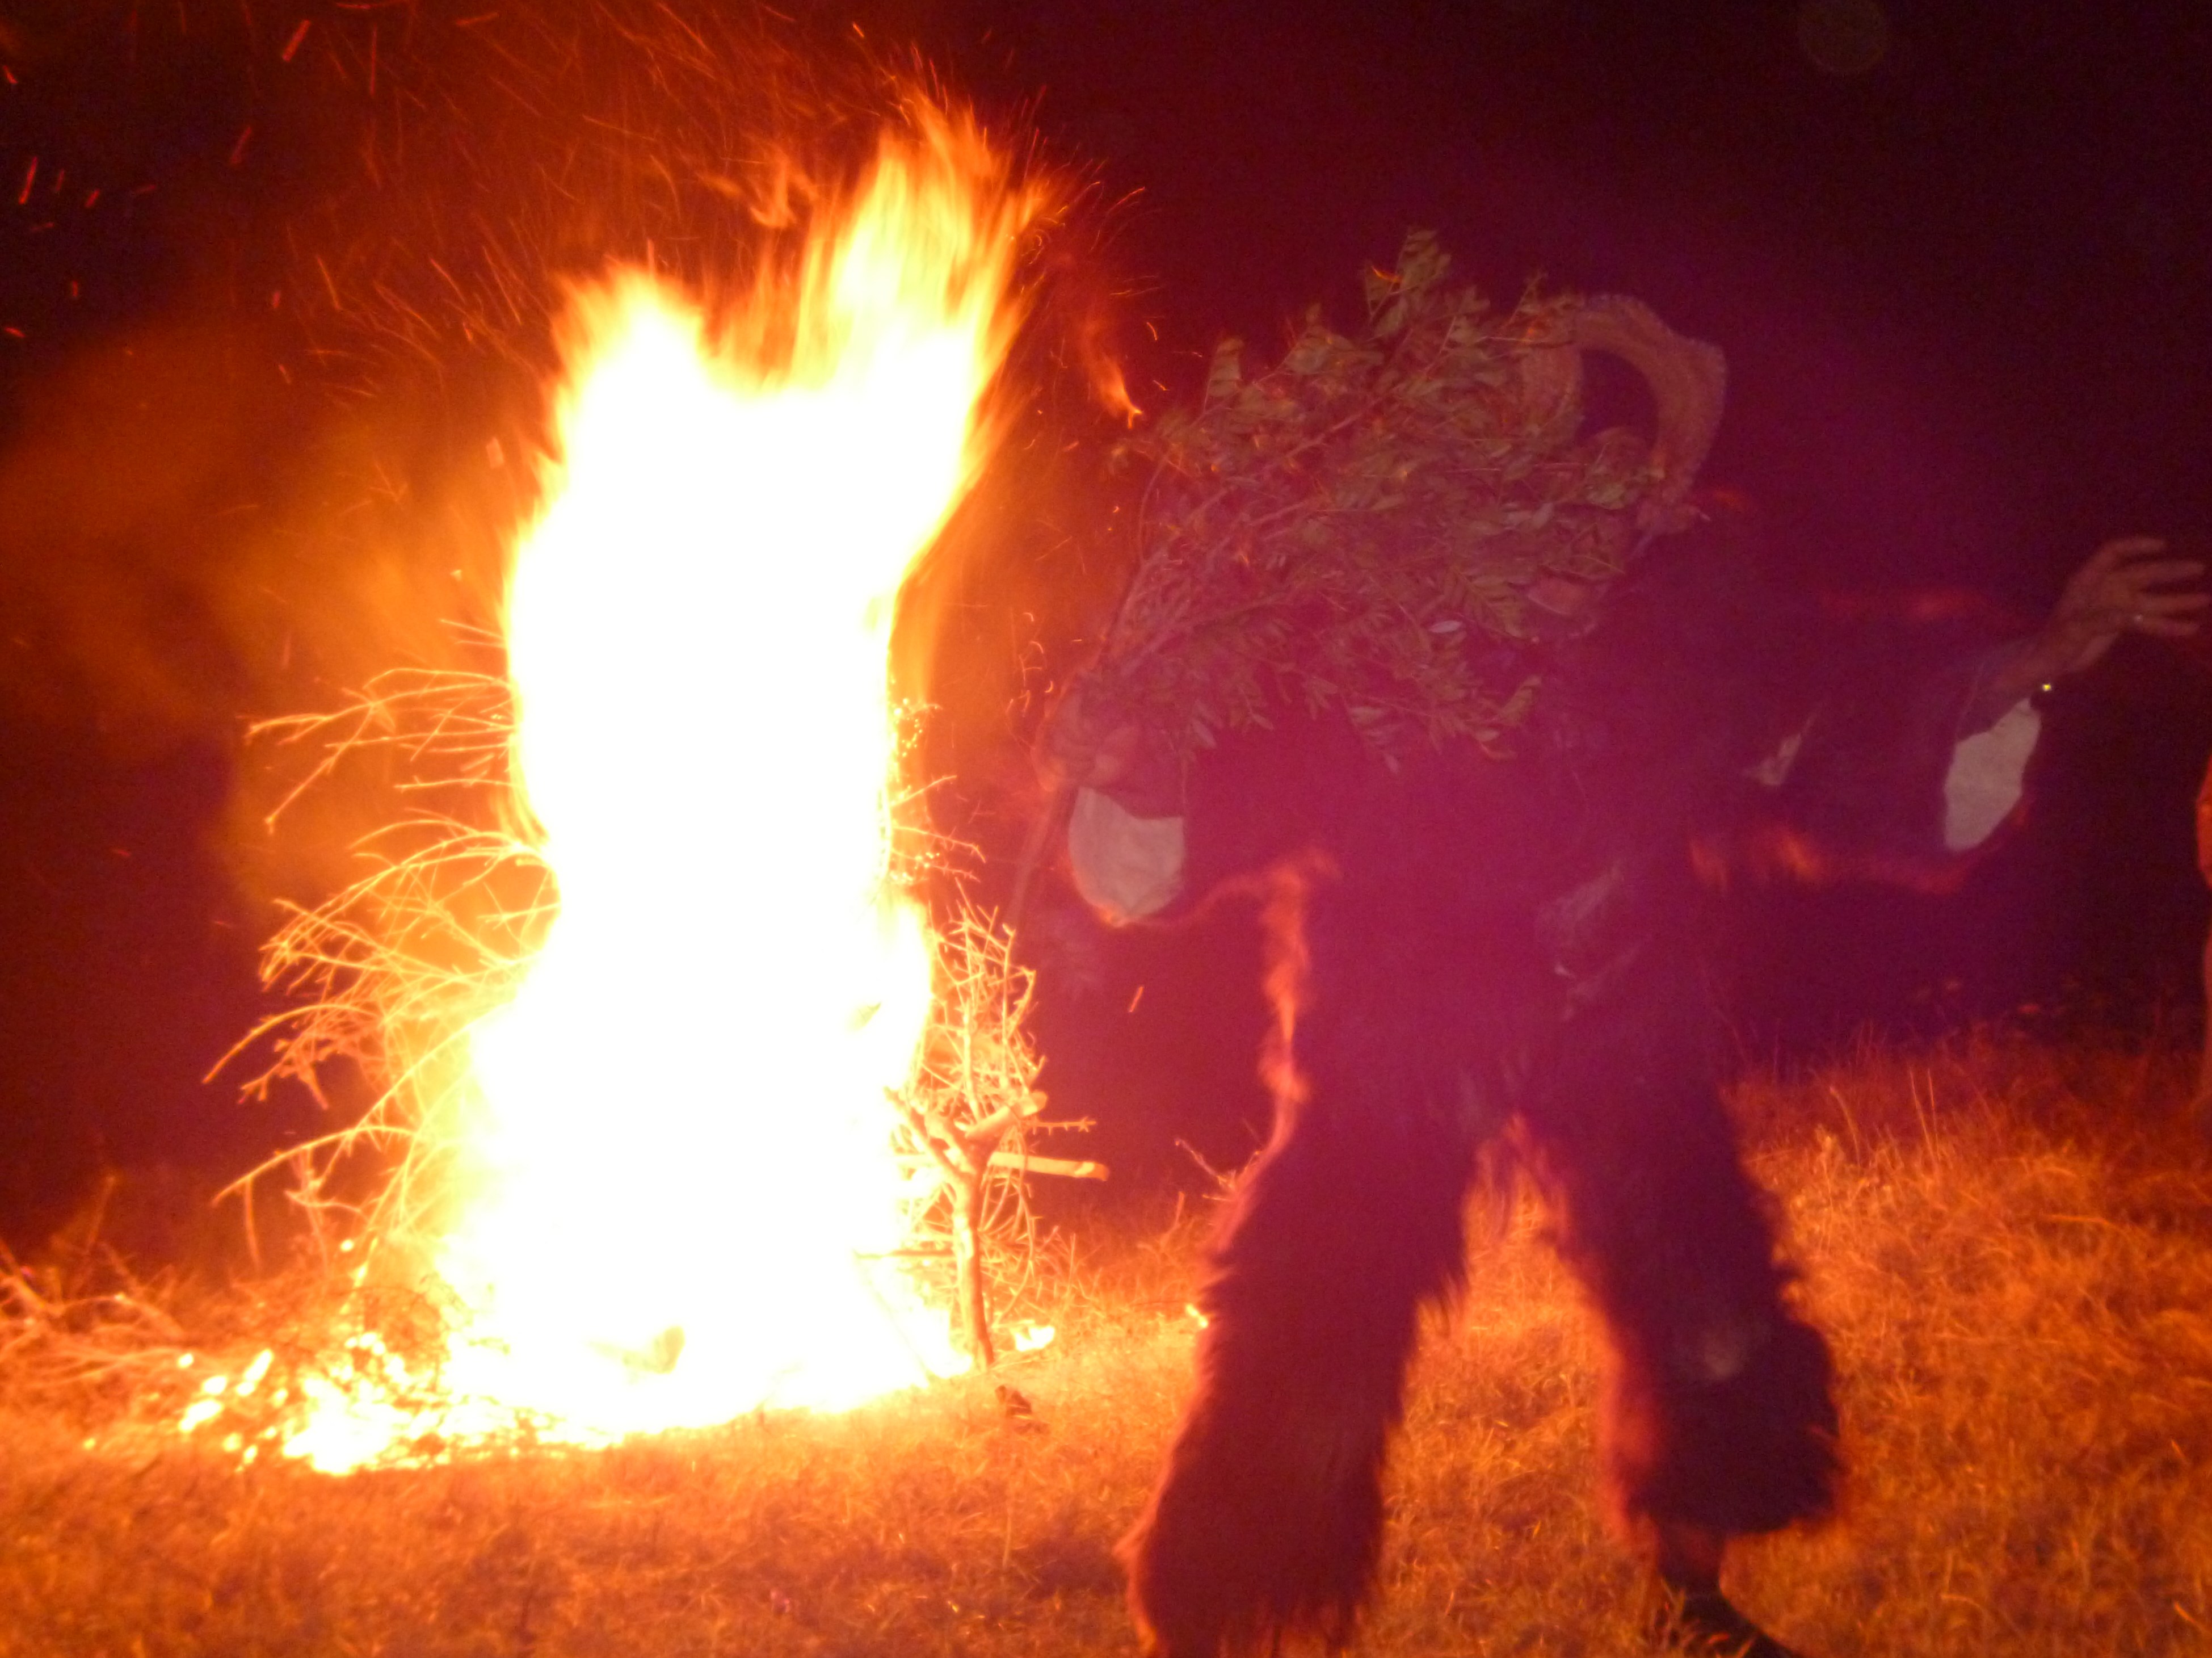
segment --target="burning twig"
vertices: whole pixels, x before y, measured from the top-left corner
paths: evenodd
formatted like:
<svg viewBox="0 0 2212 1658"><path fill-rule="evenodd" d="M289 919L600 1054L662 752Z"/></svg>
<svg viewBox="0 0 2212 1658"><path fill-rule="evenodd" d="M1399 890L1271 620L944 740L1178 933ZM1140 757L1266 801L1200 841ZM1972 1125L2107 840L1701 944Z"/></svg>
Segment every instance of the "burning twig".
<svg viewBox="0 0 2212 1658"><path fill-rule="evenodd" d="M894 1097L913 1143L940 1174L963 1330L972 1355L987 1368L995 1362L987 1279L987 1248L993 1234L1018 1239L1024 1254L1034 1248L1034 1224L1027 1209L1024 1178L1030 1173L1104 1179L1105 1168L1097 1163L1031 1157L1026 1149L1027 1134L1048 1126L1039 1120L1047 1099L1033 1087L1040 1063L1022 1033L1034 978L1011 959L1011 935L969 910L944 935L938 954L937 1012L914 1085Z"/></svg>

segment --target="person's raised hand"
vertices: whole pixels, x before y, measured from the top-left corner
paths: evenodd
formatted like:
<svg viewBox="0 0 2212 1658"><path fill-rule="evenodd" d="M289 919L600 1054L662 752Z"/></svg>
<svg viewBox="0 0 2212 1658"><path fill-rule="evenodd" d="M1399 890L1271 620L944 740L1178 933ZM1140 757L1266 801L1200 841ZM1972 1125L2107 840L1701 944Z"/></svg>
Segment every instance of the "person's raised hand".
<svg viewBox="0 0 2212 1658"><path fill-rule="evenodd" d="M2131 631L2155 637L2179 638L2194 635L2200 626L2199 615L2212 601L2212 595L2197 584L2207 568L2199 559L2166 557L2166 542L2154 536L2128 536L2108 540L2069 578L2051 617L2035 637L2032 655L2039 682L2080 673L2100 660L2122 634Z"/></svg>
<svg viewBox="0 0 2212 1658"><path fill-rule="evenodd" d="M2101 660L2124 633L2133 631L2155 637L2182 639L2199 631L2199 615L2212 600L2198 582L2207 567L2200 560L2166 556L2166 544L2160 537L2130 536L2108 539L2069 577L2050 617L2038 631L2002 646L1987 659L1962 720L1962 730L1984 730L2021 699L2052 681L2082 672Z"/></svg>
<svg viewBox="0 0 2212 1658"><path fill-rule="evenodd" d="M1100 698L1085 695L1090 686L1078 680L1048 716L1032 757L1040 779L1048 789L1089 789L1112 795L1127 809L1140 816L1170 816L1181 810L1181 778L1158 741L1145 725Z"/></svg>

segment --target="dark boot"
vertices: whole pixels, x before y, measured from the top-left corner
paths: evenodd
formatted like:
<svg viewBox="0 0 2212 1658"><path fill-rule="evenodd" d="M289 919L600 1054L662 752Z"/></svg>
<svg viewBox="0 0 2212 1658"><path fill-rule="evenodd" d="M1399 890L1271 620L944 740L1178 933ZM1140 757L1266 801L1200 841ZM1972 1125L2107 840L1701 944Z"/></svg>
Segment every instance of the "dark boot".
<svg viewBox="0 0 2212 1658"><path fill-rule="evenodd" d="M1701 1658L1802 1658L1756 1625L1717 1588L1683 1590L1656 1579L1646 1626L1655 1650L1699 1655Z"/></svg>

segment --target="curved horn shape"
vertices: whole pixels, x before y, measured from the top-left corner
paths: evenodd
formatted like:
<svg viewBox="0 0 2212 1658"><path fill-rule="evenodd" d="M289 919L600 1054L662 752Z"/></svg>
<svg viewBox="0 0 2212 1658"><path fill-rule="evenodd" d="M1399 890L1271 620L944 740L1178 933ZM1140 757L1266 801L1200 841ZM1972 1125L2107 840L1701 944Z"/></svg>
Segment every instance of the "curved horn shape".
<svg viewBox="0 0 2212 1658"><path fill-rule="evenodd" d="M1650 453L1659 501L1672 505L1686 497L1715 439L1724 406L1727 374L1725 356L1717 346L1674 332L1645 303L1627 296L1610 295L1588 298L1575 314L1574 343L1580 349L1602 351L1623 359L1639 372L1650 386L1655 398L1656 430Z"/></svg>

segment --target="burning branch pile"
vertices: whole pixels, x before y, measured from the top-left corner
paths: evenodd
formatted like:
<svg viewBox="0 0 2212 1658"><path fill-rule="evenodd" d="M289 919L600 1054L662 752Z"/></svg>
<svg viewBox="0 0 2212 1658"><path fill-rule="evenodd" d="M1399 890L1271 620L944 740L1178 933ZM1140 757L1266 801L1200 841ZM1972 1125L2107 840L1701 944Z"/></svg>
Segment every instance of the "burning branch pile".
<svg viewBox="0 0 2212 1658"><path fill-rule="evenodd" d="M1095 1162L1033 1155L1027 1140L1038 1128L1084 1127L1088 1124L1039 1125L1045 1098L1034 1087L1039 1062L1023 1033L1033 977L1012 960L1010 936L969 911L939 938L937 1017L927 1034L915 1084L900 1097L910 1161L926 1156L941 1182L945 1201L928 1207L931 1222L942 1214L942 1233L953 1265L968 1349L988 1365L994 1359L984 1254L994 1239L1011 1240L1017 1260L1033 1259L1035 1234L1024 1198L1029 1173L1103 1179L1105 1171Z"/></svg>
<svg viewBox="0 0 2212 1658"><path fill-rule="evenodd" d="M1018 1186L1042 1103L1019 1020L1028 993L1000 935L973 915L934 935L913 893L919 873L896 824L898 730L888 698L888 633L901 580L975 478L984 443L978 412L1012 326L1007 294L1018 240L1042 206L969 127L924 109L783 259L763 261L749 302L712 324L689 295L638 271L580 290L562 336L567 374L538 518L516 547L503 632L482 673L394 672L341 713L282 722L278 735L323 747L314 773L381 760L416 809L361 849L369 872L325 905L294 916L267 953L270 981L301 1002L274 1027L271 1082L358 1064L379 1092L355 1125L289 1157L302 1204L338 1228L356 1289L415 1288L441 1308L444 1333L423 1356L395 1354L364 1326L354 1356L442 1401L435 1434L469 1436L526 1417L548 1436L587 1438L720 1421L763 1404L841 1406L992 1356L985 1254L1024 1224ZM326 1375L316 1418L286 1448L333 1467L385 1456L425 1430L420 1417ZM956 1265L969 1353L961 1354L918 1266Z"/></svg>
<svg viewBox="0 0 2212 1658"><path fill-rule="evenodd" d="M374 1250L434 1235L448 1172L444 1159L465 1132L455 1114L467 1082L463 1038L473 1023L512 999L558 905L552 871L525 825L510 820L507 765L514 735L513 693L500 673L404 669L380 675L342 710L267 722L255 735L313 751L314 765L270 817L272 830L288 807L349 764L368 759L395 776L394 792L413 808L356 849L368 872L313 910L295 908L263 951L264 984L289 1005L240 1045L239 1053L273 1045L274 1059L248 1087L258 1096L283 1082L298 1082L329 1112L325 1082L334 1066L351 1066L377 1084L371 1105L342 1129L285 1153L294 1200L318 1232L365 1237ZM496 660L495 641L477 640L478 647ZM366 1161L366 1180L346 1178Z"/></svg>

